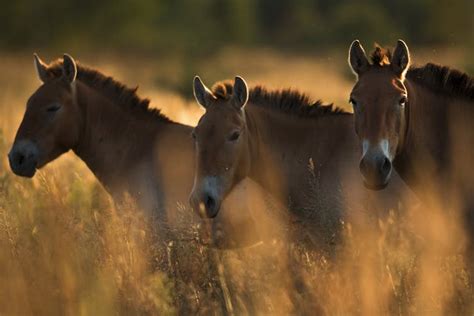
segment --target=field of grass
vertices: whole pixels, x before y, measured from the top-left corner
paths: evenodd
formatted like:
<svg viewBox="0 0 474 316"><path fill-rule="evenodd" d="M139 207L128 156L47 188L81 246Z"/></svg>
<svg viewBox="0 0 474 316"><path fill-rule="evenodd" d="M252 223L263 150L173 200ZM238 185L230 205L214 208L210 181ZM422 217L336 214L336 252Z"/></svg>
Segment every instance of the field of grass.
<svg viewBox="0 0 474 316"><path fill-rule="evenodd" d="M380 214L367 212L367 217L357 223L344 222L343 240L330 254L316 249L302 239L276 238L245 248L229 250L210 249L193 239L159 240L151 224L132 203L117 208L83 163L70 152L40 171L33 179L19 178L10 171L6 157L21 119L27 99L39 84L33 66L32 55L0 55L3 70L0 74L0 315L94 315L137 314L164 315L170 314L235 315L297 314L358 315L444 315L471 314L474 310L474 288L464 257L465 239L458 213L438 207L405 206ZM206 60L195 61L199 66L190 66L176 58L164 62L158 58L131 59L115 56L74 56L81 62L98 68L130 86L140 84L139 95L152 98L152 104L162 109L165 114L183 123L195 124L202 112L190 98L192 77L196 72L209 86L216 80L230 78L236 74L242 75L250 84L263 83L271 87L296 87L310 95L346 107L352 81L343 53L334 57L286 55L264 50L246 52L227 49ZM463 68L467 57L462 51L426 50L414 59L420 64L429 59ZM296 223L288 226L290 231L300 229ZM44 60L56 57L47 55Z"/></svg>

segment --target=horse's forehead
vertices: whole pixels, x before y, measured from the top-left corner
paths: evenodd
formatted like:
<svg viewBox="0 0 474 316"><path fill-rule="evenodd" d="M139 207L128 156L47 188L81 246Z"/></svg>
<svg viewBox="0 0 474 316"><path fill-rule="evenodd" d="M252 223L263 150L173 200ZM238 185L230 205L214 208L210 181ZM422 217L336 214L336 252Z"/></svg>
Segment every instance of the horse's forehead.
<svg viewBox="0 0 474 316"><path fill-rule="evenodd" d="M202 123L206 125L212 125L218 128L223 128L221 129L229 128L236 125L241 123L240 111L227 105L221 104L215 104L209 108L206 112L204 119Z"/></svg>
<svg viewBox="0 0 474 316"><path fill-rule="evenodd" d="M32 95L29 100L30 104L41 104L52 101L57 101L61 99L65 94L65 89L59 84L55 82L47 83L40 86Z"/></svg>
<svg viewBox="0 0 474 316"><path fill-rule="evenodd" d="M403 89L403 83L392 73L386 69L382 69L378 70L375 69L366 73L360 77L354 89L354 93L363 94L376 95L381 93L383 94L392 92L396 93Z"/></svg>

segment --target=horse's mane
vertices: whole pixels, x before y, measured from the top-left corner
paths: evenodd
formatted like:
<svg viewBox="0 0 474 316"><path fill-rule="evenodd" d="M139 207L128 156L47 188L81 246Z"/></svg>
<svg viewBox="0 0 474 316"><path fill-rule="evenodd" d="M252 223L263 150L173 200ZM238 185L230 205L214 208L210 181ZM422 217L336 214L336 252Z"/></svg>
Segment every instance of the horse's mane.
<svg viewBox="0 0 474 316"><path fill-rule="evenodd" d="M469 100L474 100L474 80L471 76L467 74L452 68L431 63L427 63L425 66L419 67L410 67L407 73L407 78L415 82L439 93L445 94L462 98L466 98ZM371 58L373 65L380 66L390 65L392 55L390 50L382 48L376 45L374 52L371 54Z"/></svg>
<svg viewBox="0 0 474 316"><path fill-rule="evenodd" d="M470 100L474 100L474 79L466 73L444 66L437 65L432 63L428 63L424 66L420 67L414 67L410 68L407 74L407 77L415 82L434 90L442 93Z"/></svg>
<svg viewBox="0 0 474 316"><path fill-rule="evenodd" d="M296 90L288 89L284 89L269 91L264 87L260 85L250 88L249 95L249 103L259 106L271 109L275 109L283 112L301 117L315 117L327 114L342 114L347 113L342 108L335 107L331 104L325 105L319 100L312 102L308 96ZM215 84L211 89L214 95L219 99L228 100L232 97L233 89L233 81L223 81Z"/></svg>
<svg viewBox="0 0 474 316"><path fill-rule="evenodd" d="M159 109L153 108L150 107L150 100L146 98L140 98L136 92L138 88L129 88L123 84L111 77L103 74L97 70L90 68L80 64L76 64L77 68L77 75L76 80L78 80L97 91L111 100L125 110L131 113L155 118L161 121L170 121L170 119L161 113ZM62 58L50 64L47 70L52 73L58 79L62 74Z"/></svg>

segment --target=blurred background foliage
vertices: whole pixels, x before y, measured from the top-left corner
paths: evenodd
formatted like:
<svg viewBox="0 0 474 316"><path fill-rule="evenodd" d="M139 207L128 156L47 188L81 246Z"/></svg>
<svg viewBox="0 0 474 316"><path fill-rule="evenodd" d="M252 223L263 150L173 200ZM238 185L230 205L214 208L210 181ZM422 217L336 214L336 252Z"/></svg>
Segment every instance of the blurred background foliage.
<svg viewBox="0 0 474 316"><path fill-rule="evenodd" d="M336 47L346 47L356 37L368 44L375 40L385 43L392 43L400 37L416 46L453 46L470 49L474 48L474 2L470 0L397 0L377 0L351 1L345 0L136 0L68 1L46 0L22 0L10 1L2 0L0 14L0 49L11 51L27 49L63 49L90 52L98 50L138 53L165 53L197 56L212 53L221 46L267 47L295 51L326 49Z"/></svg>
<svg viewBox="0 0 474 316"><path fill-rule="evenodd" d="M155 74L153 89L159 86L192 99L189 81L197 72L206 75L210 83L239 73L247 76L244 66L252 64L252 53L257 51L255 63L259 65L267 62L264 57L274 53L296 60L301 56L314 56L342 66L332 70L343 74L348 80L353 78L345 62L348 45L356 38L360 39L368 51L376 40L380 45L393 45L398 38L405 39L411 49L420 48L414 55L421 57L420 50L431 53L422 55L430 59L417 59L414 63L438 62L459 68L470 73L474 73L474 60L470 57L474 48L474 0L364 0L360 1L338 0L112 0L93 1L19 0L14 1L0 0L0 27L2 31L0 38L0 53L9 54L38 52L45 58L56 58L65 51L87 63L92 64L103 56L127 58L126 64L142 59ZM214 62L223 57L228 59L238 55L239 63L234 67L216 66ZM283 58L283 63L273 64L282 67L290 60ZM170 72L161 67L168 64ZM341 102L340 98L336 96L334 101ZM446 52L451 56L447 58L437 56L446 56Z"/></svg>

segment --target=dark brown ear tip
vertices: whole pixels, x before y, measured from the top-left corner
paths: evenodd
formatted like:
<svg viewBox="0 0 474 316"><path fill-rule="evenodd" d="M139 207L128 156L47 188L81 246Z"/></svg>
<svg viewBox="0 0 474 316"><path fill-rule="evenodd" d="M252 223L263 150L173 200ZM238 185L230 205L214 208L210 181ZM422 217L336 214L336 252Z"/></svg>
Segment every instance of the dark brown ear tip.
<svg viewBox="0 0 474 316"><path fill-rule="evenodd" d="M239 81L245 85L245 86L247 85L245 80L242 78L244 77L238 76L235 77L235 82L239 82Z"/></svg>
<svg viewBox="0 0 474 316"><path fill-rule="evenodd" d="M64 60L72 61L74 64L75 62L74 58L70 55L66 53L64 53L63 56L63 60Z"/></svg>
<svg viewBox="0 0 474 316"><path fill-rule="evenodd" d="M359 46L360 47L361 45L359 40L357 39L356 39L351 43L351 47Z"/></svg>
<svg viewBox="0 0 474 316"><path fill-rule="evenodd" d="M201 82L202 81L200 77L198 76L200 75L195 75L193 79L194 82Z"/></svg>
<svg viewBox="0 0 474 316"><path fill-rule="evenodd" d="M37 53L34 53L33 56L34 56L34 60L39 63L42 64L42 60L41 59Z"/></svg>
<svg viewBox="0 0 474 316"><path fill-rule="evenodd" d="M398 39L397 44L402 46L406 48L408 48L408 46L404 40L400 39Z"/></svg>

